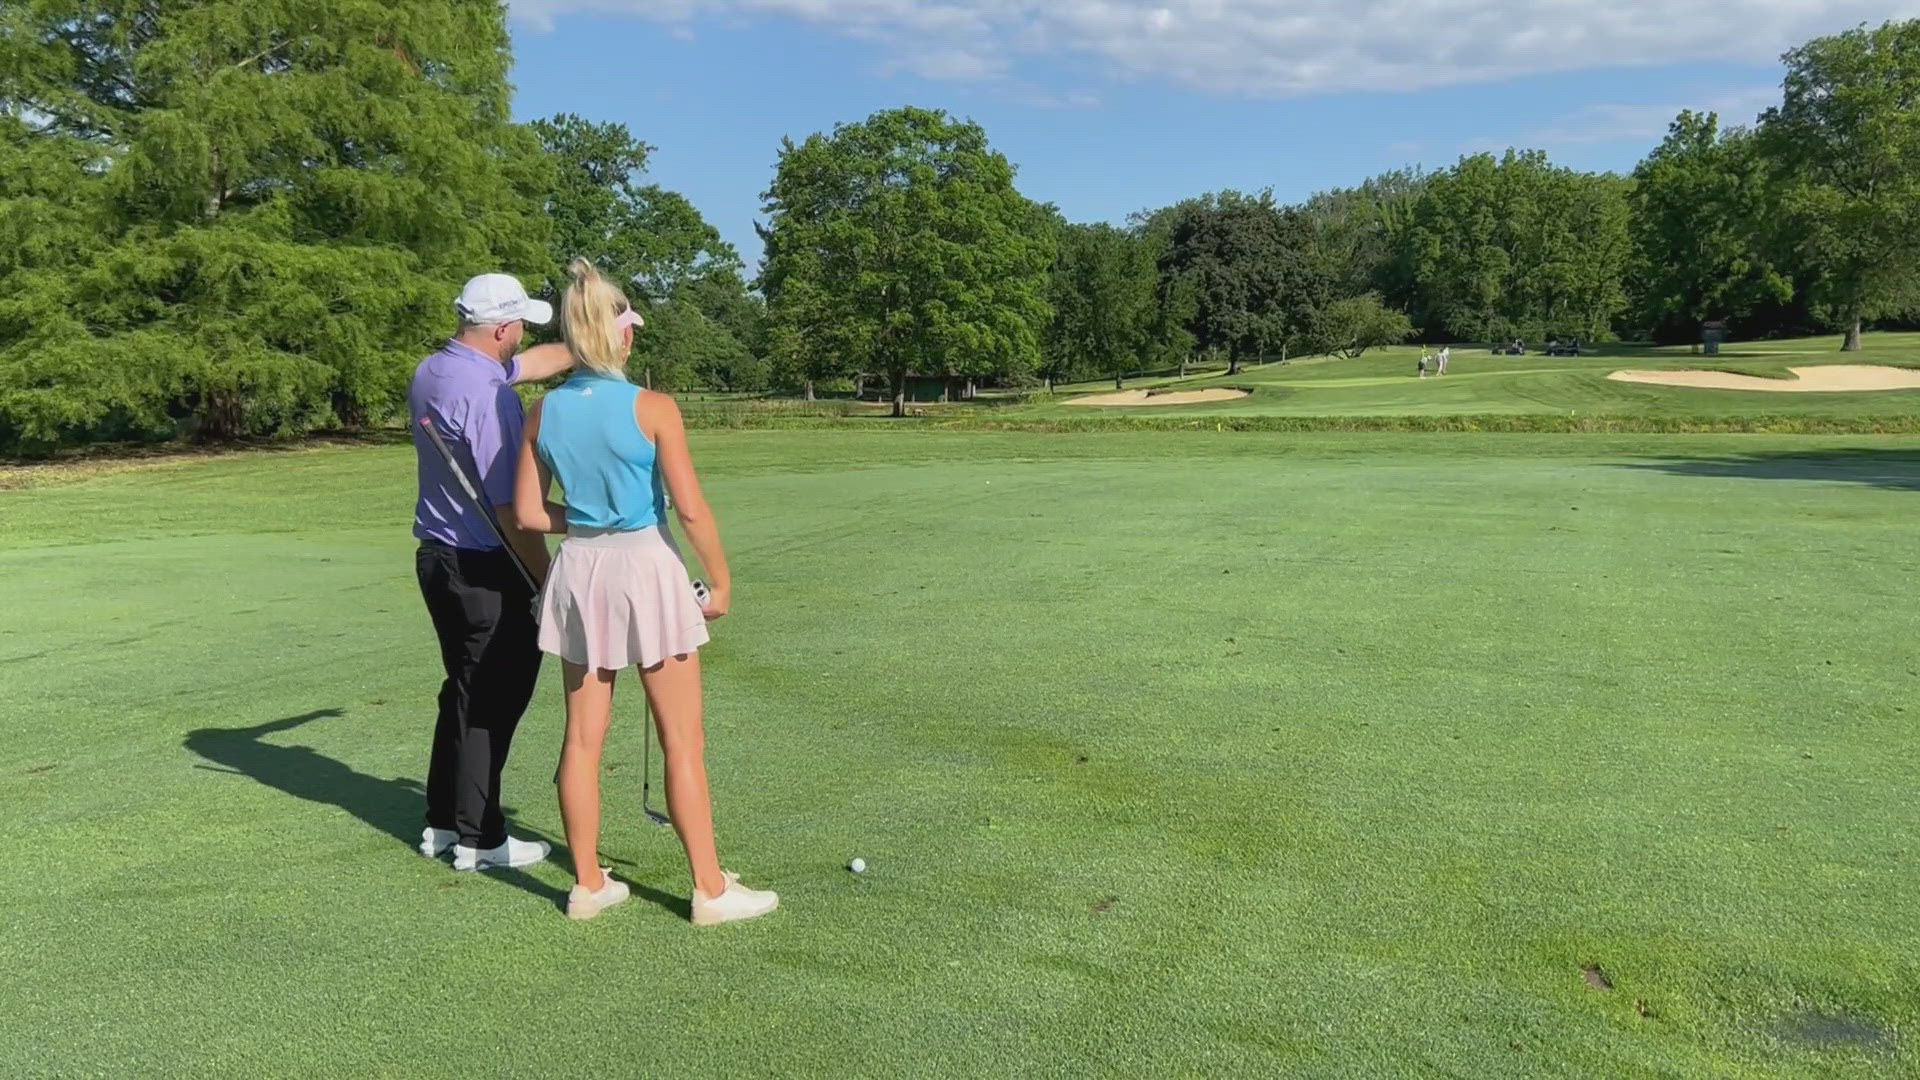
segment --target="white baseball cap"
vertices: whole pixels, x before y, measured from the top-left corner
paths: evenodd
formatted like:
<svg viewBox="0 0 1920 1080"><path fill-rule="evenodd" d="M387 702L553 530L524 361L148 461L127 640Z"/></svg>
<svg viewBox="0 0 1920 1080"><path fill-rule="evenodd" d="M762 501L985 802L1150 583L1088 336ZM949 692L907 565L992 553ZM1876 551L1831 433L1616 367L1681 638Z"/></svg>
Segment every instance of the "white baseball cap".
<svg viewBox="0 0 1920 1080"><path fill-rule="evenodd" d="M510 274L490 273L477 276L468 281L453 305L463 320L472 324L489 325L520 321L542 326L552 320L553 310L549 303L529 297L521 283Z"/></svg>

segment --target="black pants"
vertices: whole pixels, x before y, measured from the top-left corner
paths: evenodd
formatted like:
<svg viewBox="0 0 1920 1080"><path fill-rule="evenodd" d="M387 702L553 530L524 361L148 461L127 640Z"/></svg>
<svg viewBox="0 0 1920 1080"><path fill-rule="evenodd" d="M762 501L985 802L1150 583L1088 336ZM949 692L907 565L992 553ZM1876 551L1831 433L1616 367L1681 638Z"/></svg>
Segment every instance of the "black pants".
<svg viewBox="0 0 1920 1080"><path fill-rule="evenodd" d="M503 844L508 833L500 802L500 779L516 728L531 699L541 664L531 593L506 552L465 550L426 540L415 555L418 580L440 644L446 676L441 688L427 784L427 825L457 832L460 843L485 849Z"/></svg>

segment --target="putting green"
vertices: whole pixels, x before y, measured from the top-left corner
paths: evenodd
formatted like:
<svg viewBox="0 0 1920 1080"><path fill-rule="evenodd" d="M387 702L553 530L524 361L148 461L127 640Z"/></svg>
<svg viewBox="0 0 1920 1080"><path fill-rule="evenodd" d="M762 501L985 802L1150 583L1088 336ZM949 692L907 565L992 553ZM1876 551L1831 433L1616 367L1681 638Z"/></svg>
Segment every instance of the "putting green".
<svg viewBox="0 0 1920 1080"><path fill-rule="evenodd" d="M684 923L685 871L671 834L640 823L638 704L623 690L608 766L606 851L637 901L588 924L561 917L562 863L504 876L460 876L411 852L436 683L434 645L410 575L410 451L396 448L238 455L0 492L0 805L8 810L0 1074L231 1076L1229 1074L1307 1076L1894 1076L1920 1072L1913 713L1911 558L1920 440L1877 439L958 434L908 431L699 434L695 444L740 577L738 608L709 649L711 762L724 862L784 897L771 919L704 932ZM559 683L549 667L505 782L521 830L559 838L550 775L560 734Z"/></svg>

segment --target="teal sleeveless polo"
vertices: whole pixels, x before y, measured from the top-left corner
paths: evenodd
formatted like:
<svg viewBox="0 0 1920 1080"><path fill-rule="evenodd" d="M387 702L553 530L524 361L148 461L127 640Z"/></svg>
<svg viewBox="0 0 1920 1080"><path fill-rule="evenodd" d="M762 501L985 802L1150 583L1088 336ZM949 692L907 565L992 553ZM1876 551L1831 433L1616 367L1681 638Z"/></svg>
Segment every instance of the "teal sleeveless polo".
<svg viewBox="0 0 1920 1080"><path fill-rule="evenodd" d="M536 451L563 489L569 528L634 531L662 524L664 507L663 488L658 482L656 448L639 428L634 405L642 389L619 376L581 369L542 400Z"/></svg>

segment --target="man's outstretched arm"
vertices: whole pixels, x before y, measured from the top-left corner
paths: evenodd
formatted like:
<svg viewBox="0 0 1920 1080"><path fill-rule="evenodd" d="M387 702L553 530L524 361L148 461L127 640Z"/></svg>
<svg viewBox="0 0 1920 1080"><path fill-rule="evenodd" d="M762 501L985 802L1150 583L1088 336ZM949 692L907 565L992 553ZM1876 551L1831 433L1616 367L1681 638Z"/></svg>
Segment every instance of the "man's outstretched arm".
<svg viewBox="0 0 1920 1080"><path fill-rule="evenodd" d="M516 355L512 383L517 384L542 382L569 371L574 365L572 354L564 344L552 343L534 346Z"/></svg>

